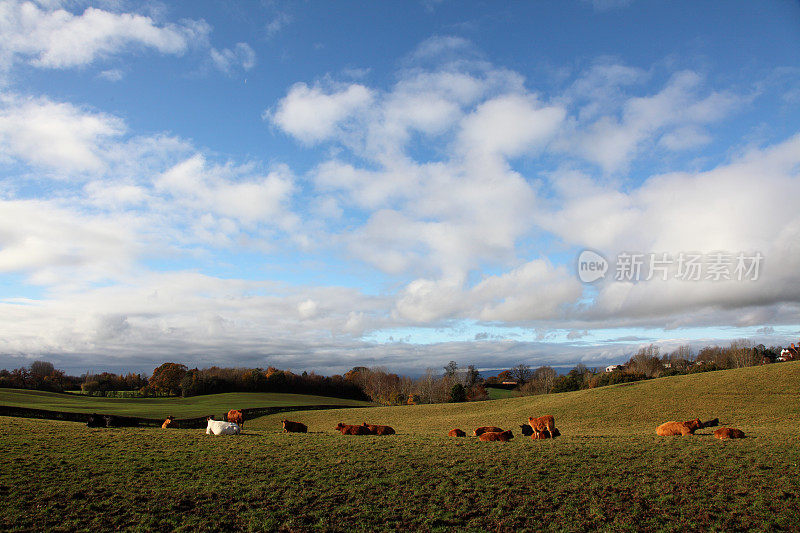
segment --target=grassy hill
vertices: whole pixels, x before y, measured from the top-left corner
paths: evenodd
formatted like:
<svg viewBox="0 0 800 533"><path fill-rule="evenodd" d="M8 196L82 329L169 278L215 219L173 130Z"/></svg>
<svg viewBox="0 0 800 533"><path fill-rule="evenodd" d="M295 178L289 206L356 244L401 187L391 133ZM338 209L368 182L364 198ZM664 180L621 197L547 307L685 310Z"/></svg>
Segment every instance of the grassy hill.
<svg viewBox="0 0 800 533"><path fill-rule="evenodd" d="M11 389L0 389L0 405L5 406L23 407L56 411L111 414L147 418L164 418L170 415L180 418L200 417L205 415L226 412L231 409L266 407L329 405L360 406L368 406L373 404L361 401L311 395L275 393L229 393L199 396L187 398L144 398L118 399L62 394L39 391Z"/></svg>
<svg viewBox="0 0 800 533"><path fill-rule="evenodd" d="M796 431L800 422L800 362L786 363L670 377L565 393L504 399L470 403L380 407L368 411L348 409L299 413L293 417L309 426L309 430L328 431L338 422L360 423L367 416L367 422L392 425L400 431L418 434L442 434L457 426L465 430L484 425L492 425L515 429L530 416L552 414L562 432L573 434L606 434L621 435L653 432L656 425L669 420L687 420L697 417L703 420L719 418L721 423L747 430L781 431L784 427ZM254 427L275 428L280 415L264 417L253 421Z"/></svg>
<svg viewBox="0 0 800 533"><path fill-rule="evenodd" d="M201 429L120 428L96 429L72 422L0 417L0 531L63 530L209 531L213 530L296 531L800 531L800 439L800 362L668 378L571 393L471 403L295 412L290 418L309 423L309 434L282 434L278 415L253 419L240 436L210 437ZM447 438L446 430L492 424L515 428L531 414L553 413L563 437L537 442L519 435L508 443L485 443L473 438ZM749 438L722 442L712 437L710 428L690 437L657 437L653 429L662 421L695 417L714 418L744 430ZM343 437L332 428L339 421L389 423L399 431L394 436ZM215 400L204 396L187 401Z"/></svg>

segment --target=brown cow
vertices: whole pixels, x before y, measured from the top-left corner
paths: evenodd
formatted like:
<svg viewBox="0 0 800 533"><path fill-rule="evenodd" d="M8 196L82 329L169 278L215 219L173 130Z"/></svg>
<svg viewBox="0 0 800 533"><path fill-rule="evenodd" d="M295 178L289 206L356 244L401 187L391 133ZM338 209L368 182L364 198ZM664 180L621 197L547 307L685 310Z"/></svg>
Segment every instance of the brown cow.
<svg viewBox="0 0 800 533"><path fill-rule="evenodd" d="M335 429L341 432L342 435L369 435L370 433L368 428L360 425L347 425L342 423L338 423Z"/></svg>
<svg viewBox="0 0 800 533"><path fill-rule="evenodd" d="M694 420L682 422L672 421L666 422L657 427L656 432L660 436L693 435L696 430L702 428L702 424L699 419L694 419Z"/></svg>
<svg viewBox="0 0 800 533"><path fill-rule="evenodd" d="M283 426L284 432L288 432L307 433L307 426L302 423L290 421L285 419L281 421Z"/></svg>
<svg viewBox="0 0 800 533"><path fill-rule="evenodd" d="M740 430L735 428L722 427L714 431L714 437L722 440L727 439L745 438L744 432Z"/></svg>
<svg viewBox="0 0 800 533"><path fill-rule="evenodd" d="M513 434L511 430L496 432L485 432L479 435L479 441L495 441L506 442L513 438Z"/></svg>
<svg viewBox="0 0 800 533"><path fill-rule="evenodd" d="M479 436L484 433L489 432L500 432L504 431L501 428L492 426L483 426L485 427L480 427L474 430L473 435L474 436Z"/></svg>
<svg viewBox="0 0 800 533"><path fill-rule="evenodd" d="M466 433L462 430L457 428L456 429L452 429L448 434L448 436L453 437L466 437Z"/></svg>
<svg viewBox="0 0 800 533"><path fill-rule="evenodd" d="M704 426L703 422L698 418L695 418L695 419L684 422L692 429L693 432L704 427Z"/></svg>
<svg viewBox="0 0 800 533"><path fill-rule="evenodd" d="M174 417L172 416L168 416L166 420L163 423L161 427L164 429L177 426L178 425L174 423Z"/></svg>
<svg viewBox="0 0 800 533"><path fill-rule="evenodd" d="M362 425L368 429L370 434L382 436L383 435L391 435L396 433L392 427L383 425L377 425L367 424L365 421Z"/></svg>
<svg viewBox="0 0 800 533"><path fill-rule="evenodd" d="M554 434L555 426L554 417L551 415L546 415L539 417L529 417L529 423L534 432L538 431L540 432L546 430L552 435Z"/></svg>
<svg viewBox="0 0 800 533"><path fill-rule="evenodd" d="M243 428L244 420L243 413L239 410L230 410L226 415L225 420L228 422L236 423L240 428Z"/></svg>
<svg viewBox="0 0 800 533"><path fill-rule="evenodd" d="M552 436L548 430L544 429L545 430L537 431L533 431L531 435L531 439L533 440L537 440L550 439Z"/></svg>

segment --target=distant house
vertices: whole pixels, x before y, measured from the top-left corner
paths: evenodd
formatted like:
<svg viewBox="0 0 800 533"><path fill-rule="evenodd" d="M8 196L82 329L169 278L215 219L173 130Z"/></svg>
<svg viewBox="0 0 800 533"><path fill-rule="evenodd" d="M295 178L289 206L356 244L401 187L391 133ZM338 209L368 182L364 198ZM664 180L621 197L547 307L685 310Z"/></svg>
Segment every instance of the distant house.
<svg viewBox="0 0 800 533"><path fill-rule="evenodd" d="M500 383L502 384L500 385L509 386L517 386L519 382L515 381L504 381Z"/></svg>
<svg viewBox="0 0 800 533"><path fill-rule="evenodd" d="M796 360L800 360L800 342L797 348L793 342L789 347L782 350L778 359L779 362L789 361Z"/></svg>
<svg viewBox="0 0 800 533"><path fill-rule="evenodd" d="M616 370L621 368L623 366L621 365L610 365L605 368L605 372L608 373L614 372Z"/></svg>

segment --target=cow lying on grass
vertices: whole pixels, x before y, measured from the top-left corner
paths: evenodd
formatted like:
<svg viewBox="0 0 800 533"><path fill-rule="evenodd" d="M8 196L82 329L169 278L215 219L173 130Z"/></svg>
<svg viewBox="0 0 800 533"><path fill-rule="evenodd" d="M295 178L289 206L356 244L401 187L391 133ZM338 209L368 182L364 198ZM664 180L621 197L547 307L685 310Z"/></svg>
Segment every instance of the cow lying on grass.
<svg viewBox="0 0 800 533"><path fill-rule="evenodd" d="M492 441L507 442L513 438L513 434L511 430L496 432L484 432L477 437L481 441Z"/></svg>
<svg viewBox="0 0 800 533"><path fill-rule="evenodd" d="M705 428L717 426L719 425L719 420L720 419L716 418L715 419L702 423L702 427Z"/></svg>
<svg viewBox="0 0 800 533"><path fill-rule="evenodd" d="M368 428L362 425L347 425L340 422L337 425L335 429L341 432L342 435L369 435L370 433Z"/></svg>
<svg viewBox="0 0 800 533"><path fill-rule="evenodd" d="M696 430L703 428L703 424L697 417L696 419L683 422L672 421L666 422L657 427L656 431L657 435L662 436L693 435Z"/></svg>
<svg viewBox="0 0 800 533"><path fill-rule="evenodd" d="M392 435L396 433L392 427L383 425L377 425L367 424L365 421L362 426L368 428L369 434L382 436L387 435Z"/></svg>
<svg viewBox="0 0 800 533"><path fill-rule="evenodd" d="M206 434L221 435L234 435L240 433L240 427L235 423L214 420L210 415L207 419L207 425Z"/></svg>
<svg viewBox="0 0 800 533"><path fill-rule="evenodd" d="M492 432L503 432L502 428L491 426L483 426L485 427L480 427L475 429L472 436L476 436L480 437L483 433Z"/></svg>
<svg viewBox="0 0 800 533"><path fill-rule="evenodd" d="M448 434L448 436L453 437L466 437L466 433L462 430L457 428L456 429L452 429Z"/></svg>
<svg viewBox="0 0 800 533"><path fill-rule="evenodd" d="M728 439L745 438L744 432L738 429L734 428L723 427L714 431L714 437L723 440Z"/></svg>
<svg viewBox="0 0 800 533"><path fill-rule="evenodd" d="M304 424L298 422L294 422L286 420L281 420L283 426L284 432L288 432L307 433L307 426Z"/></svg>
<svg viewBox="0 0 800 533"><path fill-rule="evenodd" d="M225 418L227 422L234 423L243 428L244 421L244 417L243 413L239 410L231 410L227 413Z"/></svg>

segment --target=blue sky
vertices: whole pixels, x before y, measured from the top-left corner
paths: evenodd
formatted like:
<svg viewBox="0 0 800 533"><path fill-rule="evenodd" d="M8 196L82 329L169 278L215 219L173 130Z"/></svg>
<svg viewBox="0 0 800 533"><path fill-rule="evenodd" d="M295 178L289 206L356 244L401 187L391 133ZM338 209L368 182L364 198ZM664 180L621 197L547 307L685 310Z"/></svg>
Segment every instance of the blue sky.
<svg viewBox="0 0 800 533"><path fill-rule="evenodd" d="M71 371L128 369L148 372L167 359L191 365L273 366L331 374L365 363L413 375L455 361L493 370L520 363L599 366L624 360L642 344L657 343L667 352L684 343L696 347L744 337L783 346L800 338L800 213L796 208L800 190L800 7L796 2L654 2L611 0L515 3L434 1L406 2L108 2L0 0L0 366L13 367L44 357ZM623 253L668 255L668 280L615 280L616 259ZM763 257L757 279L736 279L730 261L720 281L710 275L715 255ZM610 261L606 277L583 284L576 273L577 256L588 248ZM680 279L677 258L692 253L704 260L701 280Z"/></svg>

